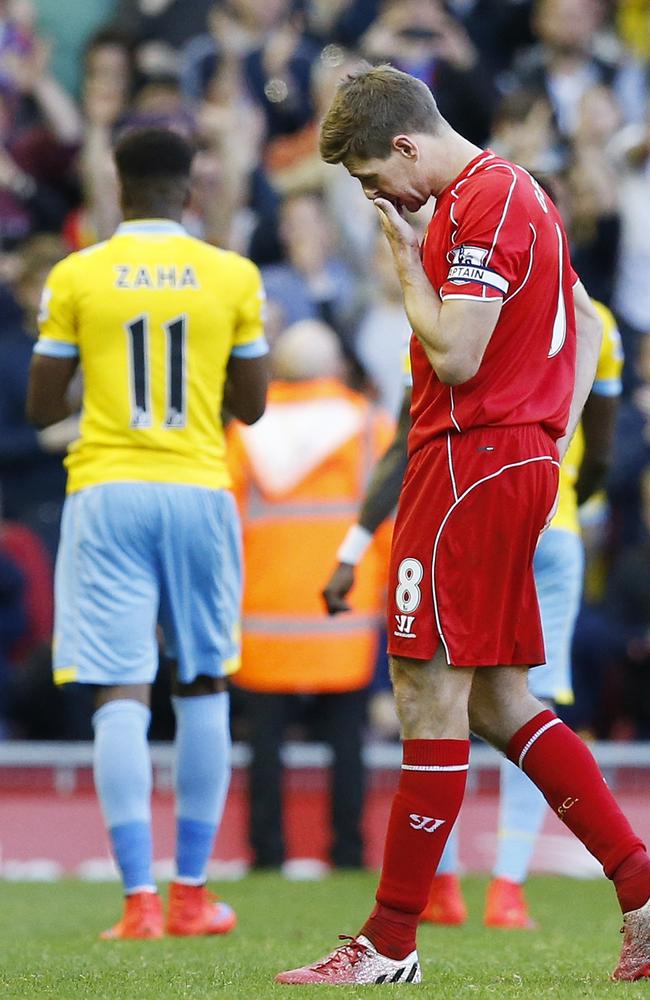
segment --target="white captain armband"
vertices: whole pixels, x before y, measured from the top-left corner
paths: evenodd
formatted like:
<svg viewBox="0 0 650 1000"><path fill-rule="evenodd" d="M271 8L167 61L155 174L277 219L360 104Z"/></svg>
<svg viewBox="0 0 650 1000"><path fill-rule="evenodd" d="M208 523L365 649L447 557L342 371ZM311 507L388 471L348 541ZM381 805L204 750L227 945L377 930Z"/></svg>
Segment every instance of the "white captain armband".
<svg viewBox="0 0 650 1000"><path fill-rule="evenodd" d="M360 561L372 540L372 534L358 524L354 524L349 529L342 543L337 552L337 557L338 561L350 565L356 566Z"/></svg>

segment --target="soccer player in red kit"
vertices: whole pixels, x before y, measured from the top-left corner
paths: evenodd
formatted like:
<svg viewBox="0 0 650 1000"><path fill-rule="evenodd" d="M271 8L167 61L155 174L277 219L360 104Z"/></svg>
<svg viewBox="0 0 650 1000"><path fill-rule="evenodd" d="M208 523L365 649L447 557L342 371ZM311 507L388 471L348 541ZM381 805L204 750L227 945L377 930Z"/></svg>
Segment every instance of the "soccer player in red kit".
<svg viewBox="0 0 650 1000"><path fill-rule="evenodd" d="M624 947L613 978L632 980L650 975L650 863L644 845L621 812L584 743L528 691L527 670L545 659L532 564L538 538L554 509L559 466L593 381L601 338L600 321L570 264L566 235L554 205L525 170L467 141L442 118L426 85L389 66L365 67L342 82L321 127L321 154L327 162L342 162L375 203L395 260L412 329L413 396L409 456L394 530L388 615L392 679L403 738L403 763L389 821L376 906L358 934L320 961L279 975L278 982L336 984L418 982L421 976L415 933L440 856L462 803L468 767L470 730L500 749L538 785L553 810L594 855L614 884L624 917ZM421 248L401 210L418 211L433 195L437 205Z"/></svg>

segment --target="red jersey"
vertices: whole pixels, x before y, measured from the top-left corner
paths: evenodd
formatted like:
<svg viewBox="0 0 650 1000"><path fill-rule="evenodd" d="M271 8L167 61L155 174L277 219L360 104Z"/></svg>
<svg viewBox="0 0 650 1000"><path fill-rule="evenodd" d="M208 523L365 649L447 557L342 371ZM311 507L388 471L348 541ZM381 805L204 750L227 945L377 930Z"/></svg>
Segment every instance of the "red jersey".
<svg viewBox="0 0 650 1000"><path fill-rule="evenodd" d="M572 288L577 278L571 266L567 238L557 209L535 180L524 169L496 156L488 150L476 157L440 195L421 248L424 270L441 299L502 300L503 306L477 374L466 383L452 387L440 382L415 335L410 342L413 380L412 427L409 437L410 454L440 434L479 427L538 424L555 440L566 430L575 377L575 317Z"/></svg>

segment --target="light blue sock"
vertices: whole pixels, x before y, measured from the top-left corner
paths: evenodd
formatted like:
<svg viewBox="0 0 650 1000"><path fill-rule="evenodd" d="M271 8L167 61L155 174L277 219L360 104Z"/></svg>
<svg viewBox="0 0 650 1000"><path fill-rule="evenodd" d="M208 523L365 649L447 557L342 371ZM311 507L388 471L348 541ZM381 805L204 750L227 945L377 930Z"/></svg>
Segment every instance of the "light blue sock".
<svg viewBox="0 0 650 1000"><path fill-rule="evenodd" d="M92 720L95 734L94 747L94 773L95 785L111 840L113 851L127 894L140 890L155 891L152 866L151 803L152 771L147 734L150 721L150 710L140 702L125 699L108 702L94 713Z"/></svg>
<svg viewBox="0 0 650 1000"><path fill-rule="evenodd" d="M178 880L187 884L202 884L205 880L207 867L217 830L220 823L230 780L230 760L229 695L225 692L212 695L172 698L176 720L176 759L175 778L177 825L176 867Z"/></svg>
<svg viewBox="0 0 650 1000"><path fill-rule="evenodd" d="M458 874L459 866L458 822L454 826L446 844L436 872L437 875L448 874Z"/></svg>
<svg viewBox="0 0 650 1000"><path fill-rule="evenodd" d="M540 791L521 770L508 760L504 758L501 762L500 777L500 801L497 857L493 873L495 877L501 877L520 884L526 879L537 838L544 822L547 804Z"/></svg>

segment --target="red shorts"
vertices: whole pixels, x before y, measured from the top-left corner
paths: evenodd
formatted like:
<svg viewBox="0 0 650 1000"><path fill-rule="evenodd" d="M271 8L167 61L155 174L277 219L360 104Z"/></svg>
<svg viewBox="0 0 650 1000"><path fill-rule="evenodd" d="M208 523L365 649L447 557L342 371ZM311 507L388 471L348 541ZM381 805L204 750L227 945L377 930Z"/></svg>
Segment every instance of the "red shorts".
<svg viewBox="0 0 650 1000"><path fill-rule="evenodd" d="M544 647L532 563L539 535L553 503L558 485L558 454L553 440L536 425L477 429L443 437L418 450L409 462L405 475L393 537L389 582L388 617L389 654L429 661L442 641L448 662L456 666L532 665L545 662Z"/></svg>

